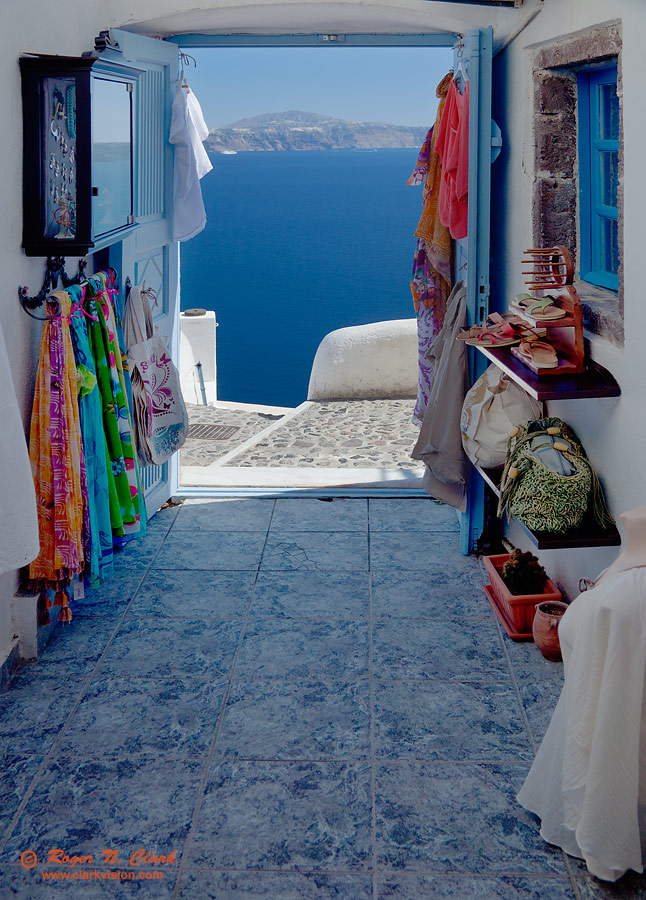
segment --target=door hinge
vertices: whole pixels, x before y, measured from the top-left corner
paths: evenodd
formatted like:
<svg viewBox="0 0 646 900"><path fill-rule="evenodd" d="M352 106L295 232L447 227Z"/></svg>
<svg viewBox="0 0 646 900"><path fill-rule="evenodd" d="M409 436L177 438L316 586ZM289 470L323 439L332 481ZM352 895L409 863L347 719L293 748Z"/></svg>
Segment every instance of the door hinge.
<svg viewBox="0 0 646 900"><path fill-rule="evenodd" d="M345 42L345 34L322 34L324 35L319 35L319 39L323 42L330 43L340 43Z"/></svg>

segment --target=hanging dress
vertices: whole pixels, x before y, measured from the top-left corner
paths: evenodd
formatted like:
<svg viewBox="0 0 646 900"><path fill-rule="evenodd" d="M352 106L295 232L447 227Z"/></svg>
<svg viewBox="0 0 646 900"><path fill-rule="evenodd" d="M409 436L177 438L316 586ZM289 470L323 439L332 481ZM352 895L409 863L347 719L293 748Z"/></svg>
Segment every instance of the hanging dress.
<svg viewBox="0 0 646 900"><path fill-rule="evenodd" d="M92 353L94 357L99 393L101 399L103 426L106 447L109 503L113 537L118 544L131 537L145 533L145 510L134 446L121 352L118 342L112 294L113 287L111 277L102 271L90 278L85 293L85 309L88 314L88 329Z"/></svg>
<svg viewBox="0 0 646 900"><path fill-rule="evenodd" d="M78 402L78 377L69 325L70 297L63 291L51 294L47 302L48 319L44 325L41 339L39 362L31 420L29 453L36 492L40 551L28 569L31 587L41 593L41 600L48 587L59 592L85 571L84 518L87 514L87 491ZM60 598L56 601L67 608L67 601Z"/></svg>
<svg viewBox="0 0 646 900"><path fill-rule="evenodd" d="M89 545L86 561L86 580L91 587L111 576L113 567L113 545L109 498L108 471L101 402L97 382L96 368L90 347L85 314L83 310L84 288L75 285L68 288L72 306L70 326L78 377L80 423L85 460L88 487Z"/></svg>

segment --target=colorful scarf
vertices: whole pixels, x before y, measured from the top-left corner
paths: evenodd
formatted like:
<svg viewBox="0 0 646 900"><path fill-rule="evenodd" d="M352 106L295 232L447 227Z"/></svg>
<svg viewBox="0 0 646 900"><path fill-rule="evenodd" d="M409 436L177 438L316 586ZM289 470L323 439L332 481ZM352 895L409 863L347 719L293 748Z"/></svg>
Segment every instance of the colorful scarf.
<svg viewBox="0 0 646 900"><path fill-rule="evenodd" d="M47 300L48 318L42 332L38 370L30 428L30 458L37 498L40 552L29 568L30 587L41 592L42 610L52 605L45 595L47 587L57 591L56 602L66 610L68 605L64 587L69 585L74 577L83 573L85 568L84 541L84 519L87 515L87 488L78 403L78 379L69 324L70 298L66 292L55 292Z"/></svg>
<svg viewBox="0 0 646 900"><path fill-rule="evenodd" d="M113 544L110 513L107 462L101 402L97 385L96 367L90 347L85 313L83 309L84 289L78 286L72 286L67 289L72 302L72 313L70 325L76 365L79 378L79 406L82 441L84 450L88 487L89 532L86 547L86 582L92 587L112 574Z"/></svg>
<svg viewBox="0 0 646 900"><path fill-rule="evenodd" d="M124 538L146 533L145 509L134 447L121 350L118 341L113 301L114 283L112 276L102 272L91 278L86 288L85 309L89 316L88 327L102 407L106 451L108 462L108 486L112 532L116 543L122 543Z"/></svg>
<svg viewBox="0 0 646 900"><path fill-rule="evenodd" d="M426 242L426 254L430 264L446 282L447 289L446 297L450 291L451 273L451 238L448 229L441 224L439 217L439 197L441 181L441 159L434 149L439 125L444 109L449 88L452 82L452 73L448 73L437 86L436 95L439 99L435 123L431 131L428 151L429 155L423 193L423 211L415 235ZM424 149L423 144L420 156Z"/></svg>

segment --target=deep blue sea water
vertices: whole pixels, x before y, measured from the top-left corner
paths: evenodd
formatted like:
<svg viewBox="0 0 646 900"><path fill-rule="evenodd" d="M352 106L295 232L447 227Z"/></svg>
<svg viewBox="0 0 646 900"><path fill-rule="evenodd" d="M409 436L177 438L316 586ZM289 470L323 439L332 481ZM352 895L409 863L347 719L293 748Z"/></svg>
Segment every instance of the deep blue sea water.
<svg viewBox="0 0 646 900"><path fill-rule="evenodd" d="M375 152L335 151L239 153L233 156L213 154L214 170L201 180L208 221L205 231L181 246L181 292L183 309L199 306L217 311L218 399L255 403L294 406L306 399L311 364L320 341L329 332L340 327L414 316L409 284L415 241L414 234L421 208L421 189L405 185L418 155L415 150L379 150Z"/></svg>

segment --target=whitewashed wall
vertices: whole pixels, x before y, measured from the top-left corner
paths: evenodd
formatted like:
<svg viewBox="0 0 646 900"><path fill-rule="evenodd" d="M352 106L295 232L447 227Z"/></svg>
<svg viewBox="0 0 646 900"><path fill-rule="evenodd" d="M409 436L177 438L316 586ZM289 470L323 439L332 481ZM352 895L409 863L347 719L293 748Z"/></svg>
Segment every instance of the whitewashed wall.
<svg viewBox="0 0 646 900"><path fill-rule="evenodd" d="M603 0L545 0L544 9L531 23L494 61L495 114L503 129L505 149L496 165L492 218L496 228L492 266L494 288L504 300L523 288L520 262L523 249L532 245L533 160L534 154L532 131L533 91L530 46L613 19L623 20L624 185L624 290L625 344L622 349L595 335L590 340L591 356L613 373L622 388L621 398L550 403L549 413L560 416L574 428L604 482L610 506L615 515L646 502L646 417L643 412L646 380L646 355L643 338L646 327L646 302L644 298L644 211L646 200L646 172L643 165L646 130L643 95L646 71L643 37L646 32L646 5L639 0L616 0L611 5ZM614 549L553 551L540 555L552 574L574 595L580 575L594 576L616 556L616 548ZM517 530L509 535L516 543L530 547Z"/></svg>

